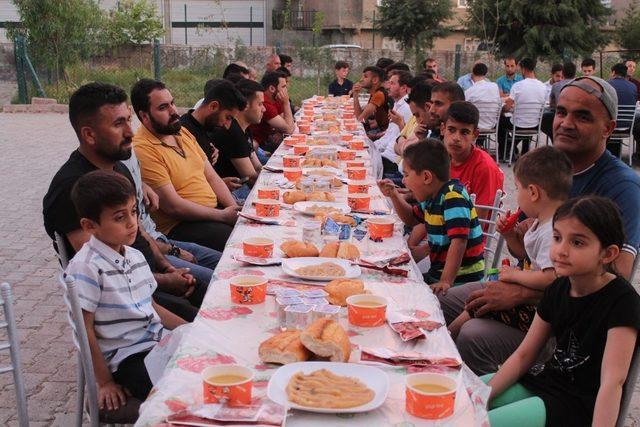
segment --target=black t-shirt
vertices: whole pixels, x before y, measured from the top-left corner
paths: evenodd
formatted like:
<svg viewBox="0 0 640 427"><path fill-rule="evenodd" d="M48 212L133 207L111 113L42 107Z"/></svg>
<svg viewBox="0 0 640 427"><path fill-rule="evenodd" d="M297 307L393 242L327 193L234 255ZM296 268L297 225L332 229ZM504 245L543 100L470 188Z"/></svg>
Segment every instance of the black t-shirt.
<svg viewBox="0 0 640 427"><path fill-rule="evenodd" d="M329 84L328 91L329 94L338 97L336 96L348 95L351 90L352 90L353 84L350 80L347 79L346 78L341 86L338 82L336 78Z"/></svg>
<svg viewBox="0 0 640 427"><path fill-rule="evenodd" d="M205 154L208 160L210 161L213 150L213 142L210 134L192 115L194 110L191 109L181 117L179 122L195 137L197 142Z"/></svg>
<svg viewBox="0 0 640 427"><path fill-rule="evenodd" d="M545 402L547 426L582 426L591 425L595 403L600 384L601 367L609 328L625 326L640 329L640 296L628 282L621 278L614 279L597 292L583 297L573 297L569 296L570 280L564 277L558 279L547 288L537 310L540 317L551 325L553 334L556 339L556 348L551 358L539 369L534 368L521 379L521 383Z"/></svg>
<svg viewBox="0 0 640 427"><path fill-rule="evenodd" d="M43 200L43 213L45 230L54 241L54 246L56 250L54 232L60 233L65 239L67 253L71 258L76 252L65 237L69 233L80 228L80 220L71 198L71 190L78 179L88 173L98 169L76 149L55 175ZM153 271L155 263L149 243L138 230L135 242L130 246L142 252ZM123 163L117 162L114 167L114 171L123 175L130 181L135 189L135 183L131 174Z"/></svg>
<svg viewBox="0 0 640 427"><path fill-rule="evenodd" d="M235 177L242 178L230 159L249 158L253 150L252 144L249 137L242 129L235 119L232 121L229 129L221 128L214 130L211 134L211 138L215 147L219 149L219 156L214 168L221 177Z"/></svg>

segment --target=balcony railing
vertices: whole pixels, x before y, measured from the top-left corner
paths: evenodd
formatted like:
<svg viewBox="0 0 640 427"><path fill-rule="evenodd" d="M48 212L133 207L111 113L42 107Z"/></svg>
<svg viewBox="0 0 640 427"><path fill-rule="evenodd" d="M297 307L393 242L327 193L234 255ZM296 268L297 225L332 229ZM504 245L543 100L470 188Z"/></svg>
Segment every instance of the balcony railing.
<svg viewBox="0 0 640 427"><path fill-rule="evenodd" d="M317 11L313 10L308 10L296 11L292 10L287 13L287 11L283 9L274 9L272 12L272 26L274 30L281 30L285 28L295 30L306 30L308 31L313 30L314 22L316 18Z"/></svg>

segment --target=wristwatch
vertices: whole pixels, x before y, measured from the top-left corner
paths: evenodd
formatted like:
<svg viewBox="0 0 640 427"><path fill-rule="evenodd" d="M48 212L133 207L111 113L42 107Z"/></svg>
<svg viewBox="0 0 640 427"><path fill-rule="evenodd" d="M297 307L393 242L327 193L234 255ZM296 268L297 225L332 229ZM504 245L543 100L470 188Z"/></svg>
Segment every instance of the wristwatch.
<svg viewBox="0 0 640 427"><path fill-rule="evenodd" d="M180 248L179 248L173 244L170 244L171 247L170 248L167 253L168 255L177 257L179 258L181 254L181 252Z"/></svg>

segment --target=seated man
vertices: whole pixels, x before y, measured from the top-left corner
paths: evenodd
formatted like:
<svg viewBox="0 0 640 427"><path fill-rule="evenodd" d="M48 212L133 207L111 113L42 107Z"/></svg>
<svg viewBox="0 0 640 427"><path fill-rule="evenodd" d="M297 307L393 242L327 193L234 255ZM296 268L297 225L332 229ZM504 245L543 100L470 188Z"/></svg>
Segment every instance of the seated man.
<svg viewBox="0 0 640 427"><path fill-rule="evenodd" d="M368 66L363 71L362 81L355 83L352 89L353 96L354 114L360 122L364 123L367 118L374 115L379 128L383 131L387 129L389 121L388 112L389 114L389 98L383 86L385 75L383 70L375 66ZM363 108L360 106L359 95L362 89L367 89L370 95L367 105Z"/></svg>
<svg viewBox="0 0 640 427"><path fill-rule="evenodd" d="M337 96L350 95L353 85L353 84L347 77L349 73L350 68L348 63L344 61L337 61L335 64L335 73L336 79L331 82L328 87L328 91L329 95Z"/></svg>
<svg viewBox="0 0 640 427"><path fill-rule="evenodd" d="M121 405L125 406L127 394L143 401L153 387L143 359L160 340L167 329L172 329L185 323L183 319L166 310L151 299L157 285L142 253L130 246L136 238L138 224L135 190L128 180L117 172L97 170L81 177L74 186L71 197L78 213L83 232L91 236L68 265L65 273L74 279L85 324L98 391L98 405L101 409L118 410Z"/></svg>
<svg viewBox="0 0 640 427"><path fill-rule="evenodd" d="M237 117L233 119L229 130L223 127L215 130L211 135L211 139L219 151L219 158L214 168L222 178L231 176L239 178L245 185L237 190L233 194L242 199L246 199L250 189L255 183L261 170L262 166L253 148L253 142L248 129L250 125L259 124L265 111L264 102L264 88L258 83L244 78L235 85L238 90L246 100L247 107L238 113Z"/></svg>
<svg viewBox="0 0 640 427"><path fill-rule="evenodd" d="M264 103L265 111L260 123L250 126L251 133L254 139L254 147L257 151L259 147L270 153L276 150L282 139L282 134L289 134L293 133L295 129L295 125L292 112L290 107L288 90L285 76L279 72L266 72L261 81L264 91Z"/></svg>
<svg viewBox="0 0 640 427"><path fill-rule="evenodd" d="M383 136L374 142L374 147L381 153L385 151L388 146L393 146L395 143L406 123L408 123L412 116L412 112L406 100L412 78L411 74L407 71L403 70L393 70L389 72L389 79L384 83L389 95L394 101L393 107L389 114L390 122Z"/></svg>
<svg viewBox="0 0 640 427"><path fill-rule="evenodd" d="M71 257L89 240L90 235L81 228L79 218L71 200L71 191L78 179L90 172L100 169L120 173L135 185L133 177L121 161L129 158L132 152L131 145L133 134L130 124L131 113L127 104L127 94L121 89L112 85L100 83L90 83L81 87L72 94L69 103L69 118L79 140L79 146L55 175L43 200L43 212L45 229L53 240L55 232L60 233L65 240L67 254ZM132 246L143 254L153 273L158 285L154 298L158 303L186 320L190 321L194 319L210 278L203 282L197 282L188 271L197 267L191 264L178 268L170 264L171 258L165 258L155 240L139 227ZM165 254L170 245L164 245Z"/></svg>
<svg viewBox="0 0 640 427"><path fill-rule="evenodd" d="M498 105L502 103L499 89L496 83L490 82L486 77L488 70L487 66L483 63L478 62L474 65L471 76L472 84L469 88L465 90L465 99L473 104L481 110L483 104L494 104ZM493 129L497 124L497 114L492 117L485 114L480 116L478 128L483 129Z"/></svg>
<svg viewBox="0 0 640 427"><path fill-rule="evenodd" d="M143 181L156 191L160 199L160 209L152 215L160 231L172 239L197 243L222 252L237 219L239 208L226 185L216 173L193 135L182 126L171 94L162 82L149 79L141 79L133 86L131 96L133 108L142 124L133 138L136 154L140 162ZM231 118L238 112L238 100L225 98L225 104L213 101L208 93L201 108L211 113L201 115L217 126L229 126Z"/></svg>

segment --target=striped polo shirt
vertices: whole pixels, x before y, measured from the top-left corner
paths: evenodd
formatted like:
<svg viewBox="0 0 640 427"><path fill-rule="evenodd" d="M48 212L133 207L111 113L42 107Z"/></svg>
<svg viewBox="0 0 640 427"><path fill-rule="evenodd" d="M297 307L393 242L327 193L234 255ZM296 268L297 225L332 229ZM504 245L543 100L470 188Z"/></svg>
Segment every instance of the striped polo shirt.
<svg viewBox="0 0 640 427"><path fill-rule="evenodd" d="M152 296L157 286L152 272L140 251L124 245L124 256L120 254L93 236L76 254L70 262L64 274L74 278L81 308L86 311L94 313L94 330L101 350L111 372L116 371L120 362L134 354L150 350L162 337L164 330L159 317L152 305Z"/></svg>
<svg viewBox="0 0 640 427"><path fill-rule="evenodd" d="M452 239L461 238L467 241L466 249L459 269L454 284L461 284L481 280L484 275L484 247L482 231L475 208L465 187L455 178L446 183L434 197L422 204L424 218L418 218L426 224L430 254L431 267L428 274L433 278L439 281L444 268L450 244Z"/></svg>

